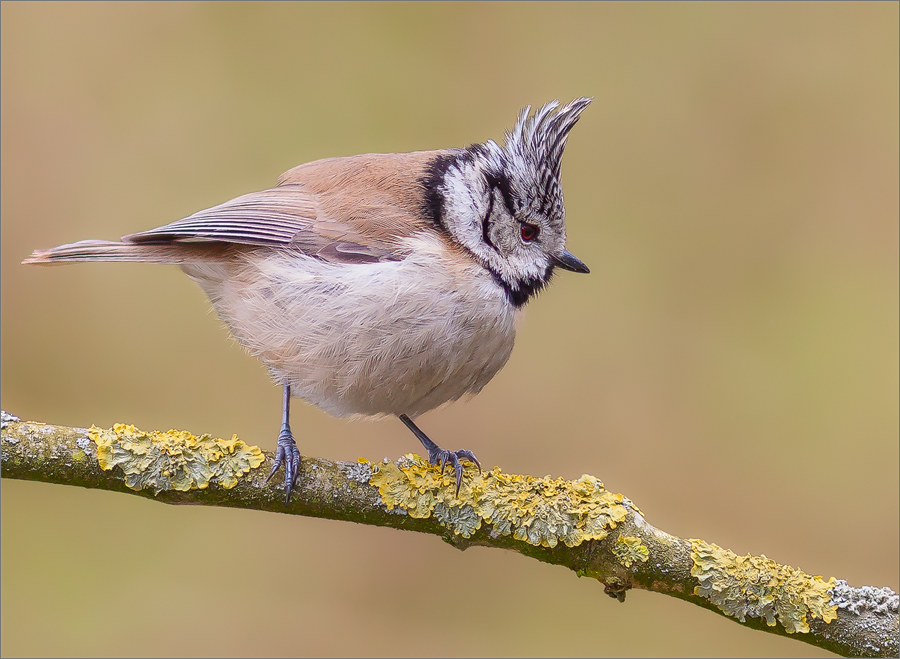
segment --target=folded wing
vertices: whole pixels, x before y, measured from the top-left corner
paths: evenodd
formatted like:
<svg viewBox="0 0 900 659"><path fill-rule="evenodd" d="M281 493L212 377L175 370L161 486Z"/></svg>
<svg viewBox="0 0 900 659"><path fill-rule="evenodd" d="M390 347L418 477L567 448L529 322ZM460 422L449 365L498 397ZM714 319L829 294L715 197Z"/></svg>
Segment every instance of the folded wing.
<svg viewBox="0 0 900 659"><path fill-rule="evenodd" d="M318 195L305 191L298 185L289 184L245 195L156 229L124 236L120 242L89 240L35 252L22 263L43 264L82 261L141 261L163 263L182 263L203 253L210 256L224 251L228 245L239 245L291 249L328 261L346 263L369 263L403 258L404 254L396 244L366 234L360 228L339 218L329 217L321 209ZM395 213L396 209L384 206L383 213Z"/></svg>

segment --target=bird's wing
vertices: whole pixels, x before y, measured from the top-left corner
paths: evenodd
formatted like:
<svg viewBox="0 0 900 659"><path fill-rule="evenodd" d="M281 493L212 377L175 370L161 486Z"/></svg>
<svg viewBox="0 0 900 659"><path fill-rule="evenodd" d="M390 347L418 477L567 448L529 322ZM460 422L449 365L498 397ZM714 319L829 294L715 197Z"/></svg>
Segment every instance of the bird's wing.
<svg viewBox="0 0 900 659"><path fill-rule="evenodd" d="M402 259L405 255L402 249L387 236L377 237L366 231L356 223L324 210L320 196L305 190L302 186L289 184L274 188L247 194L161 227L122 237L124 243L150 245L176 245L190 243L224 243L281 248L292 248L324 260L346 263L366 263ZM369 209L388 215L396 214L399 210L385 203L380 209Z"/></svg>

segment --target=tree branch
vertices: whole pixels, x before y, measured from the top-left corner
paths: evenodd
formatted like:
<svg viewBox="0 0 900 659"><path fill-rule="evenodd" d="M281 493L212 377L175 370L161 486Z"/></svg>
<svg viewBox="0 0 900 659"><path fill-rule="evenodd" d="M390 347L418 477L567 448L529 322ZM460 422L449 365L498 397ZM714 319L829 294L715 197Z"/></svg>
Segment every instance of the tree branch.
<svg viewBox="0 0 900 659"><path fill-rule="evenodd" d="M194 504L254 509L348 521L433 534L461 549L476 545L510 549L542 561L563 566L604 583L606 593L623 601L628 588L639 588L670 595L727 616L748 627L794 638L845 656L898 656L898 596L887 588L852 588L843 581L825 580L759 556L739 556L704 541L680 539L651 526L629 498L607 491L598 480L587 475L576 481L511 475L495 470L481 474L468 467L458 498L451 478L412 454L393 462L339 462L303 457L297 488L289 506L284 508L282 483L264 483L273 456L234 437L230 441L178 431L147 433L122 424L106 431L24 422L3 412L1 447L3 477L72 485L130 493L172 504Z"/></svg>

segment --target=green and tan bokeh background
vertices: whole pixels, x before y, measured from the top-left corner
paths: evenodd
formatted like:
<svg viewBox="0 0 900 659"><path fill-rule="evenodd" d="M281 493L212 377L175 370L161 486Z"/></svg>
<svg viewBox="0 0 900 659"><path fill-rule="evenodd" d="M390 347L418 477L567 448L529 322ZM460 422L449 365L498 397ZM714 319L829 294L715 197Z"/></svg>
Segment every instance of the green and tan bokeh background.
<svg viewBox="0 0 900 659"><path fill-rule="evenodd" d="M199 289L174 267L104 264L38 269L18 265L31 250L85 238L111 238L160 225L249 191L268 187L290 166L327 156L440 148L500 137L522 105L591 94L596 98L571 136L563 167L571 250L593 268L589 277L564 273L530 307L512 360L478 398L423 416L421 424L441 445L474 449L486 465L534 475L596 475L640 504L652 523L684 537L700 537L742 553L761 553L816 574L898 589L898 7L897 3L637 4L24 4L2 3L2 406L26 419L82 426L130 422L147 429L180 428L242 438L272 450L279 425L280 394L262 367L230 341ZM604 596L600 585L514 554L476 548L461 554L436 538L342 523L239 511L167 506L118 494L4 480L2 484L2 655L18 655L544 655L816 655L808 645L744 629L707 611L653 593L631 592L624 606ZM293 420L304 454L340 459L395 457L418 446L398 421L347 423L297 401Z"/></svg>

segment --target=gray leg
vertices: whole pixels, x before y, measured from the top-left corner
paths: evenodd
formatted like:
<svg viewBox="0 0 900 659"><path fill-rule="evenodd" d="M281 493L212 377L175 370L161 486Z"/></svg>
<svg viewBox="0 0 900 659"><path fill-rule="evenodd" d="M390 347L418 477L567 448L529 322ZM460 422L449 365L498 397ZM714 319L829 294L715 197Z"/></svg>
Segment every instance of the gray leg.
<svg viewBox="0 0 900 659"><path fill-rule="evenodd" d="M285 507L289 504L290 496L298 474L300 465L300 454L289 425L289 417L291 396L289 383L283 386L283 421L281 431L278 438L275 462L266 482L268 482L283 463L285 467Z"/></svg>

